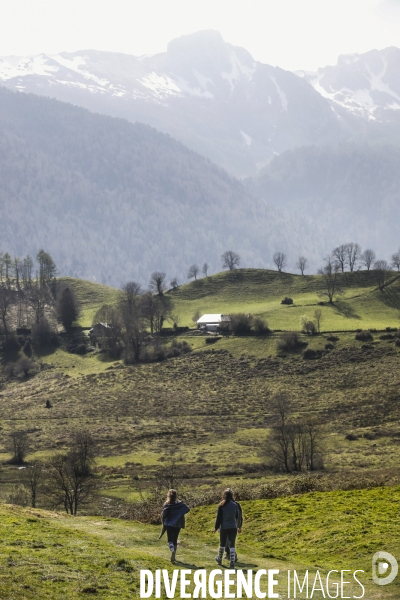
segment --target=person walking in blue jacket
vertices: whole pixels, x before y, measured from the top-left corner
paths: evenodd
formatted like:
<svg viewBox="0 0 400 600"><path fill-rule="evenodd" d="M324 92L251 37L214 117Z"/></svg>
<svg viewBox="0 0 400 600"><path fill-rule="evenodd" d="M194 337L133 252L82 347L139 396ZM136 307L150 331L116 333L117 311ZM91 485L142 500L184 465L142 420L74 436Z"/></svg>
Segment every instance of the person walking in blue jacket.
<svg viewBox="0 0 400 600"><path fill-rule="evenodd" d="M166 528L168 545L171 552L171 562L175 563L177 547L178 537L181 529L185 527L185 516L191 509L183 502L177 499L177 492L173 489L169 489L163 509L161 519L164 527Z"/></svg>
<svg viewBox="0 0 400 600"><path fill-rule="evenodd" d="M238 530L238 526L241 516L238 505L234 500L232 490L229 488L224 491L222 499L218 507L215 525L214 529L214 533L219 530L220 536L220 544L218 553L215 559L218 564L221 565L224 552L227 542L229 543L230 557L230 567L231 569L235 567L235 560L236 556L235 547L236 538Z"/></svg>

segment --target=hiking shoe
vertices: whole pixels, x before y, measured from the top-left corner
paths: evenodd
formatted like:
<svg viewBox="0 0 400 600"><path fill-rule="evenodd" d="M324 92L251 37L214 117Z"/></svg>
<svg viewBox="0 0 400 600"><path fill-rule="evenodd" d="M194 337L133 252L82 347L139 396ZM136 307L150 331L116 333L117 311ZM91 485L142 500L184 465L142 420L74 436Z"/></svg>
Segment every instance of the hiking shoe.
<svg viewBox="0 0 400 600"><path fill-rule="evenodd" d="M230 562L229 568L231 569L235 569L235 562L233 561L234 562Z"/></svg>
<svg viewBox="0 0 400 600"><path fill-rule="evenodd" d="M175 550L171 552L171 563L175 563L176 550L175 552Z"/></svg>
<svg viewBox="0 0 400 600"><path fill-rule="evenodd" d="M222 563L222 560L218 557L220 556L216 556L215 559L216 563L219 565L223 564Z"/></svg>

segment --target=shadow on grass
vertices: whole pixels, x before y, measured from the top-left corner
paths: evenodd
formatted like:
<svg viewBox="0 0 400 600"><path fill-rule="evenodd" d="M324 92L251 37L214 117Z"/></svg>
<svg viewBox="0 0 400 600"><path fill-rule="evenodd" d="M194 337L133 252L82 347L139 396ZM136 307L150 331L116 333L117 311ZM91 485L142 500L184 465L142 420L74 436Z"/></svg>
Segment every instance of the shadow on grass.
<svg viewBox="0 0 400 600"><path fill-rule="evenodd" d="M53 354L58 350L60 346L57 344L50 344L52 345L36 346L34 348L34 355L38 358L44 358Z"/></svg>
<svg viewBox="0 0 400 600"><path fill-rule="evenodd" d="M325 306L329 306L338 312L338 313L346 318L352 319L361 320L361 318L348 303L342 300L340 300L331 305L328 302Z"/></svg>
<svg viewBox="0 0 400 600"><path fill-rule="evenodd" d="M175 563L175 565L179 565L179 566L195 570L205 569L207 567L195 565L194 564L186 563L185 562L176 560Z"/></svg>
<svg viewBox="0 0 400 600"><path fill-rule="evenodd" d="M379 296L378 296L384 304L391 308L400 309L400 294L394 290L389 287L385 287L381 292Z"/></svg>

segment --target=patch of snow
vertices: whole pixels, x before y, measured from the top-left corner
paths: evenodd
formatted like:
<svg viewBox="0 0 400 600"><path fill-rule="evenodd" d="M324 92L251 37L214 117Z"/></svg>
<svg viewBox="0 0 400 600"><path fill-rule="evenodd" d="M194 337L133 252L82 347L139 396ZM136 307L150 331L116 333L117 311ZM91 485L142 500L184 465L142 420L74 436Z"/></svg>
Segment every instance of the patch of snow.
<svg viewBox="0 0 400 600"><path fill-rule="evenodd" d="M184 93L205 98L211 98L209 99L215 98L213 94L207 90L204 90L200 88L194 88L189 85L189 83L180 77L174 75L177 86L178 85L181 92ZM200 74L198 74L206 80L211 81Z"/></svg>
<svg viewBox="0 0 400 600"><path fill-rule="evenodd" d="M282 109L283 111L287 111L288 101L286 96L276 81L276 80L271 74L270 78L276 86L277 92L282 104Z"/></svg>
<svg viewBox="0 0 400 600"><path fill-rule="evenodd" d="M245 76L248 80L252 80L251 79L256 67L256 64L253 60L253 65L250 67L241 62L237 56L235 52L231 51L229 55L230 60L231 64L231 68L230 72L222 72L221 75L223 79L227 80L230 85L232 92L241 76Z"/></svg>
<svg viewBox="0 0 400 600"><path fill-rule="evenodd" d="M42 54L34 57L7 57L1 60L0 65L0 80L6 80L27 75L42 75L46 76L54 74L58 71L58 67L47 65L48 57Z"/></svg>
<svg viewBox="0 0 400 600"><path fill-rule="evenodd" d="M247 146L251 146L252 142L253 142L253 138L243 131L240 131L240 132L243 137L244 141Z"/></svg>
<svg viewBox="0 0 400 600"><path fill-rule="evenodd" d="M181 95L181 90L171 78L164 74L160 75L153 71L141 79L138 80L142 85L149 89L157 96L166 96Z"/></svg>

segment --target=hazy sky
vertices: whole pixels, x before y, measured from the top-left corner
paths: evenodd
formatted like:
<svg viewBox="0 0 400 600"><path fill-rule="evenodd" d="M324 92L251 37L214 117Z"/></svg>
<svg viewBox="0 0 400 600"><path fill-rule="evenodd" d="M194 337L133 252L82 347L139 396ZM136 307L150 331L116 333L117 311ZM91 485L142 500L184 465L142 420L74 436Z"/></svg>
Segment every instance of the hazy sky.
<svg viewBox="0 0 400 600"><path fill-rule="evenodd" d="M335 64L339 54L368 51L373 48L379 49L392 45L400 47L400 0L1 0L0 43L0 56L51 53L89 49L116 51L137 55L164 52L170 39L202 29L214 29L220 31L227 42L247 48L256 60L291 70L303 68L312 69L329 64Z"/></svg>

